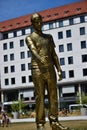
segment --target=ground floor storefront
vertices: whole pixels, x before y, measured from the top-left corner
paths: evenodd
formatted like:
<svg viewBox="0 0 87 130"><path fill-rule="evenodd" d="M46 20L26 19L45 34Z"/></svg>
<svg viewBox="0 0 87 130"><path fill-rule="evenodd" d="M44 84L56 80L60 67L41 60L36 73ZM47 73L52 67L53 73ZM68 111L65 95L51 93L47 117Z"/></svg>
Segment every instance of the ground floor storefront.
<svg viewBox="0 0 87 130"><path fill-rule="evenodd" d="M87 95L87 83L75 83L73 84L67 84L63 85L62 83L62 85L58 85L58 107L59 109L68 108L70 104L74 104L78 103L78 100L81 105L82 101L82 96L83 96ZM24 99L23 100L27 105L27 109L31 109L34 110L35 108L35 94L34 87L29 88L31 87L27 88L23 88L10 90L11 89L7 90L1 90L1 104L0 106L3 107L7 108L5 109L10 109L9 107L12 102L15 101L20 100ZM47 89L45 92L45 102L47 108L49 105L48 97L47 93ZM0 110L1 109L3 108L0 108Z"/></svg>

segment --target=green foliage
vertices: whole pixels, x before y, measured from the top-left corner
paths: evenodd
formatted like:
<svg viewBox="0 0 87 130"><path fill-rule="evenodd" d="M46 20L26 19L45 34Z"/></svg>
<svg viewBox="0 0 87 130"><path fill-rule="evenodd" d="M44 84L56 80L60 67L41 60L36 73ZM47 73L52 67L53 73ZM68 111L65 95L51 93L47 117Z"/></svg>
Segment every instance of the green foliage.
<svg viewBox="0 0 87 130"><path fill-rule="evenodd" d="M19 111L19 104L16 102L12 102L11 107L11 108L13 112L18 111Z"/></svg>
<svg viewBox="0 0 87 130"><path fill-rule="evenodd" d="M87 104L87 95L83 96L82 95L81 100L81 104ZM77 99L77 103L80 104L80 101L78 100Z"/></svg>
<svg viewBox="0 0 87 130"><path fill-rule="evenodd" d="M22 100L17 100L19 101L13 101L11 105L11 108L13 112L18 112L23 109L24 109L26 105Z"/></svg>
<svg viewBox="0 0 87 130"><path fill-rule="evenodd" d="M87 104L87 96L83 96L82 99L82 104Z"/></svg>

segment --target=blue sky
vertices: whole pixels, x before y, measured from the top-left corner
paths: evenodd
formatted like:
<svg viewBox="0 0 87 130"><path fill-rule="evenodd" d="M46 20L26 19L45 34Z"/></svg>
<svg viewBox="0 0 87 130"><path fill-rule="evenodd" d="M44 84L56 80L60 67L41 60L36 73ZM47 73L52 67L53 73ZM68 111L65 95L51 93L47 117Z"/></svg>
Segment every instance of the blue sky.
<svg viewBox="0 0 87 130"><path fill-rule="evenodd" d="M55 7L64 5L80 1L82 0L0 0L0 22L3 21L14 18L29 14L36 12L37 12L51 8L54 8Z"/></svg>

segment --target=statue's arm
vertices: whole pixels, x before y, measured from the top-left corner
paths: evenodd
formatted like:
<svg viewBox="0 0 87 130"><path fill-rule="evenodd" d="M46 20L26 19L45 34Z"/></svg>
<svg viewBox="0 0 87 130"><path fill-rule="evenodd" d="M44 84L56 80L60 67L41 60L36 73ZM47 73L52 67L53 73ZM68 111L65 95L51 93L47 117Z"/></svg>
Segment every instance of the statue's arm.
<svg viewBox="0 0 87 130"><path fill-rule="evenodd" d="M51 39L51 53L53 61L54 64L58 72L59 80L62 80L62 71L59 61L59 59L55 51L55 46L52 36Z"/></svg>
<svg viewBox="0 0 87 130"><path fill-rule="evenodd" d="M34 45L32 40L30 36L27 36L25 40L28 47L32 53L37 59L37 60L41 62L41 59L39 55L35 46Z"/></svg>
<svg viewBox="0 0 87 130"><path fill-rule="evenodd" d="M55 51L55 49L53 49L52 56L54 64L58 72L62 70L61 69L58 57Z"/></svg>

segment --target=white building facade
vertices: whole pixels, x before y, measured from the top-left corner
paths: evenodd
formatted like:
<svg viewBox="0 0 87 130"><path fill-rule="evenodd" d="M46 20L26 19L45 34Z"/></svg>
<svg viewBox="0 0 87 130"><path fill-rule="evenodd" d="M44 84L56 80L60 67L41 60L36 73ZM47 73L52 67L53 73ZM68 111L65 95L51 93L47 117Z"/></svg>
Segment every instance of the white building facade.
<svg viewBox="0 0 87 130"><path fill-rule="evenodd" d="M43 17L43 33L47 33L52 34L56 47L56 52L58 55L60 63L62 70L63 80L57 83L58 91L59 108L68 107L69 104L72 104L77 102L79 99L81 104L81 96L87 94L87 12L86 8L85 8L87 4L85 0L84 2L81 2L68 5L61 7L56 8L40 12L39 12ZM21 23L21 18L22 17L18 18L0 23L0 72L1 84L0 88L1 94L1 103L4 104L8 104L12 101L20 99L24 98L23 99L28 103L30 107L33 107L33 104L35 104L34 86L32 81L31 68L31 54L25 43L25 37L30 34L32 33L33 29L30 23L28 26L28 22L23 16L22 19L22 26ZM55 19L52 15L53 12L55 16L57 16ZM60 13L56 11L61 10ZM27 19L31 16L29 15L27 18ZM14 23L16 24L14 27Z"/></svg>

